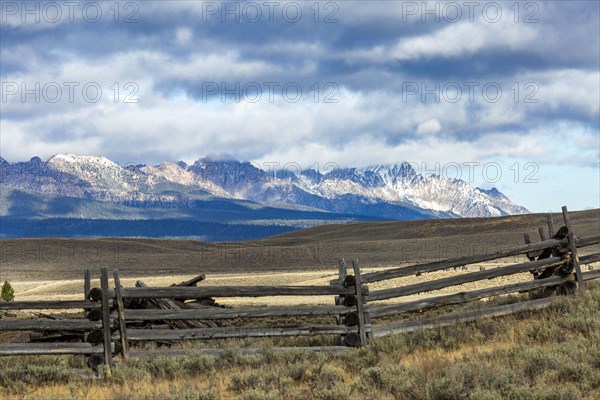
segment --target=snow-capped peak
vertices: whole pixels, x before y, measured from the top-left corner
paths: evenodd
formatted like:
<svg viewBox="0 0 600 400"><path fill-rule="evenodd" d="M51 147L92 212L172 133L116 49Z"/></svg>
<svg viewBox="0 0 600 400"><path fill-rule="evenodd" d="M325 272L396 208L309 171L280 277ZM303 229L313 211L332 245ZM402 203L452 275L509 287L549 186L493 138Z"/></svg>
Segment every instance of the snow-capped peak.
<svg viewBox="0 0 600 400"><path fill-rule="evenodd" d="M267 205L285 205L303 206L344 213L392 217L403 216L402 211L394 211L394 207L415 210L429 216L437 215L482 217L522 213L528 210L513 203L495 188L489 190L476 188L461 180L445 178L437 175L425 176L419 174L410 163L375 165L363 168L350 167L321 172L315 170L293 171L266 171L249 162L219 161L207 158L200 159L193 164L165 162L155 166L138 165L125 168L103 156L78 155L68 153L54 155L45 162L48 168L34 168L32 174L38 171L45 174L29 182L19 183L19 174L11 175L11 185L30 189L35 187L42 191L69 193L102 201L134 202L155 201L178 201L200 190L222 198L244 199ZM29 163L37 165L45 163L35 156ZM73 186L66 190L60 189L67 181ZM382 207L387 211L385 215L380 214ZM10 163L2 169L11 168Z"/></svg>
<svg viewBox="0 0 600 400"><path fill-rule="evenodd" d="M98 167L105 168L122 168L114 162L103 156L80 155L76 155L72 153L67 153L63 154L57 154L51 157L46 162L51 165L62 165L71 163L74 164L79 164L94 165Z"/></svg>

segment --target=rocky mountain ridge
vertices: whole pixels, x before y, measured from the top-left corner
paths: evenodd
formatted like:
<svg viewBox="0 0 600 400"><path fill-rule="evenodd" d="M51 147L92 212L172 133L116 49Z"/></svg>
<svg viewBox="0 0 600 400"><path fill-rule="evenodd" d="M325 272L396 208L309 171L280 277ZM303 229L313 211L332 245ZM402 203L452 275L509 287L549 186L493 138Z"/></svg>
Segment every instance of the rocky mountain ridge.
<svg viewBox="0 0 600 400"><path fill-rule="evenodd" d="M203 157L191 165L181 162L164 162L156 166L138 165L122 166L102 156L90 156L67 153L52 156L45 162L36 156L27 162L10 163L1 158L1 185L10 188L97 201L140 206L187 207L193 200L211 198L249 201L264 206L307 209L358 215L368 215L392 219L408 219L434 217L486 217L527 213L526 209L512 202L495 188L486 190L474 187L461 180L441 177L437 175L422 176L407 162L361 168L337 168L329 171L303 170L276 170L262 169L248 162L214 160Z"/></svg>

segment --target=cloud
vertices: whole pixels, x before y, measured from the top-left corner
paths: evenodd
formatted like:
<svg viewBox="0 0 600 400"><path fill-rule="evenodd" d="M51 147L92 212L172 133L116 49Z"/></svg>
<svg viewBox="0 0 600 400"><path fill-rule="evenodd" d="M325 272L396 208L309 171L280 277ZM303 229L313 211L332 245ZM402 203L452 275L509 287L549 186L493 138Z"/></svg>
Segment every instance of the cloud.
<svg viewBox="0 0 600 400"><path fill-rule="evenodd" d="M425 134L434 134L439 132L442 128L441 124L440 123L437 119L430 119L428 120L423 122L417 125L417 133L422 135Z"/></svg>
<svg viewBox="0 0 600 400"><path fill-rule="evenodd" d="M15 160L66 152L101 154L120 162L192 161L206 154L227 154L245 160L335 161L343 165L363 165L417 158L432 161L459 158L470 161L535 162L567 168L598 168L598 137L600 106L599 6L597 2L519 2L517 16L512 3L499 3L503 16L494 23L483 12L484 3L476 7L472 22L463 4L461 18L449 23L448 2L324 2L318 3L280 2L271 19L263 6L261 21L251 22L238 3L238 15L223 19L221 2L121 2L117 22L110 2L103 3L103 19L91 24L79 10L73 22L64 19L52 24L19 23L21 15L9 15L0 28L0 79L2 83L1 153L4 158ZM93 103L80 90L92 82L102 89L102 97ZM300 4L303 16L293 23L283 11L287 4ZM284 87L303 90L297 103L285 97ZM54 82L64 91L60 101L50 102ZM77 82L74 101L68 100L67 82ZM258 87L263 92L259 100L251 101ZM126 16L132 13L137 22L125 23ZM22 96L22 86L37 93ZM210 8L216 4L221 8L214 14Z"/></svg>
<svg viewBox="0 0 600 400"><path fill-rule="evenodd" d="M402 61L436 57L453 58L469 55L482 50L498 48L507 48L512 51L528 48L538 39L538 33L534 27L516 24L509 21L492 24L479 21L475 23L466 21L448 26L426 35L399 39L396 43L388 46L376 46L370 49L350 52L347 57L355 60L363 58L371 62L379 62Z"/></svg>
<svg viewBox="0 0 600 400"><path fill-rule="evenodd" d="M183 46L188 45L191 41L193 37L193 33L191 29L183 27L181 27L176 29L175 34L175 39L177 44Z"/></svg>

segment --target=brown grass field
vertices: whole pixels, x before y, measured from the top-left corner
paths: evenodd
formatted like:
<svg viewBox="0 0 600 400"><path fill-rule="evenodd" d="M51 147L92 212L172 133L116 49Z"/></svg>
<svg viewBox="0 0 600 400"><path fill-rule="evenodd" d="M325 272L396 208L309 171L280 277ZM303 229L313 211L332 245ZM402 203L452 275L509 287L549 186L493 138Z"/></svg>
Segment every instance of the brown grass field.
<svg viewBox="0 0 600 400"><path fill-rule="evenodd" d="M357 399L600 399L600 284L592 281L588 292L558 301L551 309L532 314L435 329L378 339L367 349L353 349L339 356L290 350L280 354L270 351L271 346L334 344L335 337L316 343L324 338L225 340L215 344L227 351L221 357L189 356L182 359L153 358L118 362L111 382L92 379L83 367L83 356L0 357L0 399L327 399L334 400ZM359 259L363 272L460 256L478 254L523 244L523 233L528 232L534 241L539 241L538 226L547 229L545 214L497 218L415 221L322 226L255 241L231 243L141 239L28 239L0 241L1 259L0 279L12 282L17 300L81 299L83 270L91 268L95 286L101 265L120 269L124 286L131 286L139 278L151 286L170 285L205 272L207 285L293 285L326 284L337 275L337 259ZM409 284L525 260L523 255L455 270L436 272L370 284L371 289ZM331 297L216 299L227 306L331 303ZM600 232L600 209L570 213L576 237ZM426 293L428 296L532 279L528 273ZM241 356L236 349L251 345L265 349L257 356ZM484 306L476 302L451 308L457 311ZM600 245L585 247L583 254L600 251ZM553 214L556 229L562 225L562 214ZM509 298L489 299L490 304L504 304ZM189 344L193 347L214 346L213 342ZM432 309L433 315L449 311ZM400 301L412 300L417 296L407 296Z"/></svg>

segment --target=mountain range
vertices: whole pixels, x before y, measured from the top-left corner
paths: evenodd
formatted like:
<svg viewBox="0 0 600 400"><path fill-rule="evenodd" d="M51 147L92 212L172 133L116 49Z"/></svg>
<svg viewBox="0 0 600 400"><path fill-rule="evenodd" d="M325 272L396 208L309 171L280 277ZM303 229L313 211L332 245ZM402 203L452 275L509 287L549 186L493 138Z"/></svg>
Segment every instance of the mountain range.
<svg viewBox="0 0 600 400"><path fill-rule="evenodd" d="M254 163L203 158L190 165L183 162L166 162L152 166L140 164L122 166L102 156L77 155L68 153L55 155L44 161L35 156L28 162L8 162L0 157L0 233L3 237L34 236L196 236L209 240L231 240L256 238L309 226L335 222L342 223L356 221L467 217L486 217L528 213L526 209L513 203L495 188L488 190L474 187L459 179L450 179L436 175L422 176L408 162L362 168L339 168L323 171L312 169L288 168L282 169L260 168Z"/></svg>

